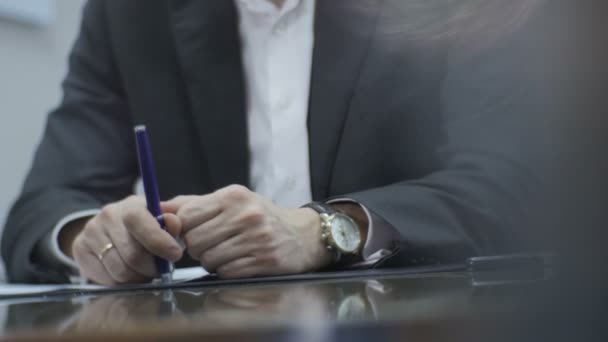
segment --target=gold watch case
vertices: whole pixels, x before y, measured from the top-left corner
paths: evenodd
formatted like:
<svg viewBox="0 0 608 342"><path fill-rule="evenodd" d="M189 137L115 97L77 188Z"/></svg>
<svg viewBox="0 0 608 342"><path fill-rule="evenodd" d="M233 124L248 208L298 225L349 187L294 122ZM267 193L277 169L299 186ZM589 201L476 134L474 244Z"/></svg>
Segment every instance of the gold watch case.
<svg viewBox="0 0 608 342"><path fill-rule="evenodd" d="M363 243L361 233L358 226L353 219L346 215L341 213L336 213L332 214L320 213L321 223L321 236L328 250L335 250L341 253L346 254L355 255L359 253ZM358 241L357 245L352 249L350 250L342 248L334 236L332 229L334 221L338 217L341 219L345 220L354 227L353 232L357 235L355 237Z"/></svg>

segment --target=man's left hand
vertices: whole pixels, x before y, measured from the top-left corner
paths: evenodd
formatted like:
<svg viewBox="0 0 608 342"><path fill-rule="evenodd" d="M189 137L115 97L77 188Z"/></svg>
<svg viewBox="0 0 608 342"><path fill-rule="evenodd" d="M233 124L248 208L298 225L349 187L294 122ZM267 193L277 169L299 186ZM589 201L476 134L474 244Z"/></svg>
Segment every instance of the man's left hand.
<svg viewBox="0 0 608 342"><path fill-rule="evenodd" d="M330 263L331 256L321 240L321 223L318 213L308 208L297 209L281 207L242 186L232 185L208 195L200 196L179 196L170 201L163 203L163 211L176 214L181 220L183 236L187 251L192 258L199 261L204 268L210 272L215 272L222 278L235 278L302 273L319 269Z"/></svg>

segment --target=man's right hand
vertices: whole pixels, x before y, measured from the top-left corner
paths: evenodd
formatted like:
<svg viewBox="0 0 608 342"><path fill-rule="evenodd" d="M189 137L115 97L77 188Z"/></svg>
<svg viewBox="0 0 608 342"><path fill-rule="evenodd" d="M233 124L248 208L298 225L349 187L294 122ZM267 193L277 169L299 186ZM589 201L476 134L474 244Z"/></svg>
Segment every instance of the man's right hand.
<svg viewBox="0 0 608 342"><path fill-rule="evenodd" d="M164 215L167 230L163 231L156 220L147 210L145 200L140 197L132 196L122 201L105 206L99 214L88 220L76 237L71 247L72 254L78 266L82 276L99 284L110 285L129 283L146 282L158 276L153 259L154 255L167 259L174 262L182 258L183 250L174 238L181 233L181 222L177 216L170 214ZM110 243L114 247L107 249Z"/></svg>

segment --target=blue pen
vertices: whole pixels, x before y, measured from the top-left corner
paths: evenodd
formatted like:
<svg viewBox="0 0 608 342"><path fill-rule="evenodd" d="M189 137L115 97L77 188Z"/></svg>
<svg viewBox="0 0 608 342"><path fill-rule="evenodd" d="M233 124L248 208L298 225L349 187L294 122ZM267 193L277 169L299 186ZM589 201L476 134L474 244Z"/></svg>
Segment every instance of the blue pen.
<svg viewBox="0 0 608 342"><path fill-rule="evenodd" d="M166 229L160 206L160 201L154 166L150 146L145 125L139 125L134 128L135 132L138 156L139 164L148 210L156 219L162 229ZM172 276L173 266L171 262L163 258L155 256L155 262L157 269L160 274L163 283L168 283L172 281Z"/></svg>

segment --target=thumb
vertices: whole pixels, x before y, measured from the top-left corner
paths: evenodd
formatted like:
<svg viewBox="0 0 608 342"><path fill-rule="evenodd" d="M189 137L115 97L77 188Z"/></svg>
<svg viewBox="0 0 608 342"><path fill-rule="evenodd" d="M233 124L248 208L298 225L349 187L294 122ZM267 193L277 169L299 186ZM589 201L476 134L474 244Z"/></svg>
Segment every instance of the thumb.
<svg viewBox="0 0 608 342"><path fill-rule="evenodd" d="M166 227L165 228L168 233L175 238L176 238L181 234L182 228L182 224L180 219L175 214L167 213L163 215L163 219Z"/></svg>

